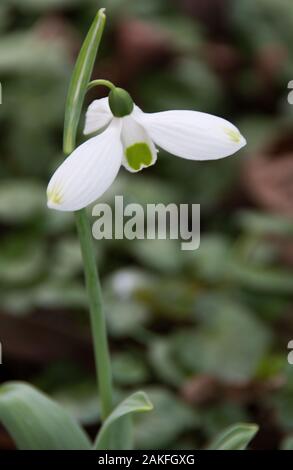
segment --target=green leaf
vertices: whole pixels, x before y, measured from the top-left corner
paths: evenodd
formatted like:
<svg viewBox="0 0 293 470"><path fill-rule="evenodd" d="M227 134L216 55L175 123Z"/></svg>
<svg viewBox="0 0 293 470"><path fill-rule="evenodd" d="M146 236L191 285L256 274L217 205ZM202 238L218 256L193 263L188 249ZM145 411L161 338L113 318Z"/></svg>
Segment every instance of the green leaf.
<svg viewBox="0 0 293 470"><path fill-rule="evenodd" d="M187 318L193 318L194 304L196 296L196 289L193 284L187 282L179 279L169 278L163 277L165 278L158 278L151 286L144 286L138 291L137 296L140 299L150 308L148 309L157 315L176 321L181 321Z"/></svg>
<svg viewBox="0 0 293 470"><path fill-rule="evenodd" d="M50 309L64 307L62 308L79 309L86 309L88 304L87 301L87 297L84 288L80 283L71 281L70 283L60 283L59 281L49 280L36 287L33 291L33 302L36 307Z"/></svg>
<svg viewBox="0 0 293 470"><path fill-rule="evenodd" d="M153 406L145 393L140 391L133 394L120 403L109 416L104 423L101 428L94 445L94 449L101 450L106 449L108 440L108 435L109 431L113 424L113 423L117 424L117 421L122 418L126 418L126 420L121 421L120 424L123 423L123 427L127 426L127 430L129 430L129 423L128 418L131 413L141 412L153 410ZM125 447L124 443L121 439L121 447L117 448L117 444L115 447L115 450L129 449L130 442L127 442L127 447Z"/></svg>
<svg viewBox="0 0 293 470"><path fill-rule="evenodd" d="M50 274L53 279L73 279L76 275L82 271L82 259L80 247L78 240L74 237L69 236L61 239L56 245L55 251L52 255L52 265L50 268Z"/></svg>
<svg viewBox="0 0 293 470"><path fill-rule="evenodd" d="M293 224L291 219L281 215L277 214L269 214L255 211L247 210L243 210L236 215L236 220L241 228L245 231L249 233L260 236L273 235L277 235L292 236L293 232Z"/></svg>
<svg viewBox="0 0 293 470"><path fill-rule="evenodd" d="M136 444L138 449L170 449L170 446L179 438L181 434L186 433L199 427L199 414L194 408L183 401L180 397L166 389L158 387L148 387L147 393L155 407L155 413L148 413L140 416L135 424L135 436Z"/></svg>
<svg viewBox="0 0 293 470"><path fill-rule="evenodd" d="M14 440L18 449L25 450L90 450L90 442L86 435L75 421L63 408L33 387L24 383L18 382L9 382L0 387L0 420Z"/></svg>
<svg viewBox="0 0 293 470"><path fill-rule="evenodd" d="M259 427L255 424L245 424L240 423L229 427L225 430L209 445L208 450L245 450L250 442L258 431Z"/></svg>
<svg viewBox="0 0 293 470"><path fill-rule="evenodd" d="M27 285L31 282L37 281L38 279L44 271L45 255L45 246L32 236L30 240L25 236L18 236L18 235L2 238L0 252L0 281L6 285Z"/></svg>
<svg viewBox="0 0 293 470"><path fill-rule="evenodd" d="M177 273L181 268L184 258L179 249L179 244L177 240L169 239L157 239L155 240L147 239L141 240L133 240L131 246L131 253L135 255L140 262L149 267L163 273ZM130 246L127 247L130 251Z"/></svg>
<svg viewBox="0 0 293 470"><path fill-rule="evenodd" d="M149 377L149 372L147 367L143 359L140 355L138 351L134 350L130 352L120 352L113 355L112 365L114 380L114 382L120 385L131 385L140 384L147 381Z"/></svg>
<svg viewBox="0 0 293 470"><path fill-rule="evenodd" d="M37 215L42 214L45 206L45 193L43 185L37 181L16 179L10 180L7 179L1 182L0 193L0 218L1 222L14 224L19 224L27 222Z"/></svg>
<svg viewBox="0 0 293 470"><path fill-rule="evenodd" d="M64 65L68 66L67 55L66 57L65 49L60 41L52 39L50 42L41 41L39 36L35 33L28 31L19 31L1 36L0 53L0 63L1 73L12 74L16 77L21 75L22 79L25 77L35 78L35 74L52 78L53 74L56 77L63 73L66 69ZM33 93L30 94L33 100Z"/></svg>
<svg viewBox="0 0 293 470"><path fill-rule="evenodd" d="M278 294L290 294L293 289L293 281L291 273L289 269L271 268L265 267L253 266L252 263L247 260L237 259L236 257L228 261L229 278L234 282L246 288L256 291L260 291Z"/></svg>
<svg viewBox="0 0 293 470"><path fill-rule="evenodd" d="M181 329L173 335L173 357L176 357L178 364L182 364L186 372L211 374L228 383L243 383L253 378L258 369L260 362L265 356L270 346L272 338L271 333L265 324L257 318L251 310L237 301L224 295L214 295L210 293L198 297L195 307L200 324L197 328Z"/></svg>
<svg viewBox="0 0 293 470"><path fill-rule="evenodd" d="M134 300L118 300L120 301L108 298L105 307L106 317L109 330L111 335L118 338L128 336L135 335L135 332L140 330L148 321L148 311L146 307L140 303Z"/></svg>
<svg viewBox="0 0 293 470"><path fill-rule="evenodd" d="M189 258L190 267L196 275L196 277L212 283L217 282L221 282L226 277L227 267L227 261L230 251L230 243L227 237L222 234L212 233L202 235L200 249L194 252Z"/></svg>
<svg viewBox="0 0 293 470"><path fill-rule="evenodd" d="M172 345L169 339L158 338L150 342L148 349L148 356L153 369L161 382L165 381L164 382L176 388L182 386L186 378L184 373L181 368L176 361L176 357L172 356Z"/></svg>
<svg viewBox="0 0 293 470"><path fill-rule="evenodd" d="M68 154L72 152L75 146L76 133L83 103L88 83L89 83L97 53L101 39L106 19L103 8L98 11L98 12L85 39L76 62L76 64L72 76L67 97L66 106L64 128L64 138L63 145L64 153Z"/></svg>

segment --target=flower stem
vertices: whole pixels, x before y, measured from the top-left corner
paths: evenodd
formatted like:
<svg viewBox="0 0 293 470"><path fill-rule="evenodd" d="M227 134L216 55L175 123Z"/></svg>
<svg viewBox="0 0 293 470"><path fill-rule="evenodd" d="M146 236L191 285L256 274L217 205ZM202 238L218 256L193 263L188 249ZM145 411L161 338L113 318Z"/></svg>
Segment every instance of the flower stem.
<svg viewBox="0 0 293 470"><path fill-rule="evenodd" d="M104 421L112 410L112 379L111 366L107 336L106 327L106 323L102 303L102 296L100 283L96 263L89 220L85 208L75 212L76 223L82 252L84 266L86 283L90 306L91 327L94 346L95 363L97 372L98 384L101 407L101 418Z"/></svg>
<svg viewBox="0 0 293 470"><path fill-rule="evenodd" d="M98 79L90 82L89 83L87 87L87 90L89 90L94 87L97 86L104 86L112 90L115 88L115 85L111 82L108 80L102 79Z"/></svg>

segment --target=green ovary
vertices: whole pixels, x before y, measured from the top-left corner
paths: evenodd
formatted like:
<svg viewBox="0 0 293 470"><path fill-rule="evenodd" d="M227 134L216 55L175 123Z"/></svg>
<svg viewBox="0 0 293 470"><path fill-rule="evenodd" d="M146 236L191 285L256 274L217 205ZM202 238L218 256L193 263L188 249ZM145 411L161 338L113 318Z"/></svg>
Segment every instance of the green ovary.
<svg viewBox="0 0 293 470"><path fill-rule="evenodd" d="M142 142L138 142L140 143L136 143L131 146L126 148L125 153L127 161L130 167L134 170L138 170L142 168L144 166L149 166L152 162L152 155L151 151L149 147L146 143Z"/></svg>

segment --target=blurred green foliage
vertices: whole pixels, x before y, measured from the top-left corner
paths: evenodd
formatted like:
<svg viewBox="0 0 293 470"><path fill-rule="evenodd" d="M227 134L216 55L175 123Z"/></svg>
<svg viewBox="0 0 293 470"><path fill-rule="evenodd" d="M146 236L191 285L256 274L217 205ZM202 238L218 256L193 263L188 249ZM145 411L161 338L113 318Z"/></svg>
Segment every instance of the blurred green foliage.
<svg viewBox="0 0 293 470"><path fill-rule="evenodd" d="M240 0L236 2L207 1L204 10L201 2L154 0L109 0L106 6L108 19L101 51L102 57L95 67L94 78L108 78L128 89L146 111L180 108L193 109L223 115L237 124L248 139L248 147L233 158L205 163L177 159L160 152L157 164L138 176L122 171L112 188L103 197L103 201L113 203L114 194L123 194L125 203L172 202L200 203L202 216L201 246L197 252L183 252L175 241L96 241L97 259L103 280L117 400L123 398L129 391L144 386L156 410L139 417L136 422L137 447L142 448L201 448L222 429L239 421L256 422L261 426L254 448L292 448L293 404L292 367L287 364L287 343L293 338L292 307L293 282L292 219L260 204L246 184L245 165L287 131L292 123L292 114L286 101L287 83L293 76L292 1ZM83 286L82 263L72 215L47 210L45 202L46 184L51 173L62 160L62 131L65 97L76 53L96 9L105 5L92 0L3 0L0 6L0 66L3 100L0 111L1 138L0 195L0 285L1 301L0 324L0 339L8 350L2 370L4 379L26 379L41 386L77 416L89 430L98 423L99 415L94 385L87 312L87 301ZM50 351L34 346L41 325L51 344ZM70 352L54 356L55 333ZM22 324L28 324L36 336L22 335ZM13 333L4 328L8 316L14 323ZM90 99L102 96L93 90ZM22 356L29 344L30 356Z"/></svg>

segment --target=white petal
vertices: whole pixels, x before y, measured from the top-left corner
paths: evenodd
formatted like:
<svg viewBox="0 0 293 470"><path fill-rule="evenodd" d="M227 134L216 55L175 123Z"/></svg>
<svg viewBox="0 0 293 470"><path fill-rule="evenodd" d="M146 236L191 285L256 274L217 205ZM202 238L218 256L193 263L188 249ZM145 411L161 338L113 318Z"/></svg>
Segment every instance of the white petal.
<svg viewBox="0 0 293 470"><path fill-rule="evenodd" d="M246 144L246 141L235 126L225 119L212 115L204 113L192 111L166 111L151 114L145 113L135 114L135 119L141 123L147 130L150 136L156 144L172 154L183 158L195 160L206 160L222 158L233 154Z"/></svg>
<svg viewBox="0 0 293 470"><path fill-rule="evenodd" d="M86 113L84 131L83 131L85 135L98 131L102 129L109 124L113 117L108 102L108 98L103 98L94 101L90 104L88 108Z"/></svg>
<svg viewBox="0 0 293 470"><path fill-rule="evenodd" d="M152 141L143 126L136 122L134 118L130 115L123 118L122 121L122 127L121 138L123 145L123 159L122 164L129 172L136 172L141 170L146 167L153 165L157 159L157 151Z"/></svg>
<svg viewBox="0 0 293 470"><path fill-rule="evenodd" d="M101 134L88 140L76 149L59 167L53 175L49 183L47 191L48 201L48 207L54 209L64 211L75 211L87 206L98 198L107 190L114 180L119 170L121 163L123 150L120 138L121 126L120 120L114 119L110 126Z"/></svg>

